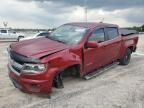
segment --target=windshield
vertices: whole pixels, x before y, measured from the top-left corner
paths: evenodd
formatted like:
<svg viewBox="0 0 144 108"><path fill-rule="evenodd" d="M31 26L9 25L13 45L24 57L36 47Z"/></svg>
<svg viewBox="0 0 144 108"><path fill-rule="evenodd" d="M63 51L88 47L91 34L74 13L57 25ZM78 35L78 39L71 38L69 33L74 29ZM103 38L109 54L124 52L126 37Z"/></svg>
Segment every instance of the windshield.
<svg viewBox="0 0 144 108"><path fill-rule="evenodd" d="M49 38L56 41L62 42L68 44L78 44L81 40L87 31L89 29L82 27L81 27L70 25L64 25L62 26L61 26L51 33L48 37Z"/></svg>

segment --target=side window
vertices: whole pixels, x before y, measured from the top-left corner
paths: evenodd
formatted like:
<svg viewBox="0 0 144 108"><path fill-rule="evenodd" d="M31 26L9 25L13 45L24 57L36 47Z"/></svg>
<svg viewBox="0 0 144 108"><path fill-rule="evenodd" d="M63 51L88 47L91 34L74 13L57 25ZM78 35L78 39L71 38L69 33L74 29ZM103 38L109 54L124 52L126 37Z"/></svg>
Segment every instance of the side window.
<svg viewBox="0 0 144 108"><path fill-rule="evenodd" d="M37 35L38 37L41 36L48 36L50 34L48 33L41 33Z"/></svg>
<svg viewBox="0 0 144 108"><path fill-rule="evenodd" d="M105 41L105 37L104 30L103 28L99 29L98 29L93 32L90 36L88 40L89 41L96 41L100 43L101 42Z"/></svg>
<svg viewBox="0 0 144 108"><path fill-rule="evenodd" d="M7 33L7 30L1 30L1 33Z"/></svg>
<svg viewBox="0 0 144 108"><path fill-rule="evenodd" d="M109 39L112 39L118 36L118 29L115 27L108 27L110 28L106 28L107 36L108 34Z"/></svg>

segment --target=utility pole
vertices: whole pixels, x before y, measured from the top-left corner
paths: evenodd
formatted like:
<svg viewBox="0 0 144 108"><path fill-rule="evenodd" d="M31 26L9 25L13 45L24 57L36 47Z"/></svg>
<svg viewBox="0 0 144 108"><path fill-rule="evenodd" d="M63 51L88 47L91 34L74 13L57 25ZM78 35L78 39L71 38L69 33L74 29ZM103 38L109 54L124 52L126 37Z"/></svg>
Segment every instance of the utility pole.
<svg viewBox="0 0 144 108"><path fill-rule="evenodd" d="M7 28L8 22L5 22L4 20L3 24L5 28Z"/></svg>
<svg viewBox="0 0 144 108"><path fill-rule="evenodd" d="M84 1L84 5L85 17L85 22L87 22L87 0Z"/></svg>

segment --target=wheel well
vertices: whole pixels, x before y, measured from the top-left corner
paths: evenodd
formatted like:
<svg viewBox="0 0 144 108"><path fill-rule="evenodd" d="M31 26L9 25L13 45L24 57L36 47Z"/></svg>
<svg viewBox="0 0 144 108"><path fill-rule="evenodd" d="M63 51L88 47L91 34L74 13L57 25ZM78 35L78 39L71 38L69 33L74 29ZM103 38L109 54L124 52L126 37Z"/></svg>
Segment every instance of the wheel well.
<svg viewBox="0 0 144 108"><path fill-rule="evenodd" d="M63 88L64 87L62 79L63 79L63 77L73 76L78 77L80 76L80 71L79 73L80 67L80 65L72 65L74 66L70 66L62 71L63 72L59 72L54 78L53 81L53 86L57 88Z"/></svg>
<svg viewBox="0 0 144 108"><path fill-rule="evenodd" d="M62 74L67 76L67 74L70 75L79 77L80 75L80 66L81 65L78 64L70 66L65 69L64 70L62 73Z"/></svg>
<svg viewBox="0 0 144 108"><path fill-rule="evenodd" d="M131 53L135 51L135 47L133 46L129 46L131 47L127 47L131 50Z"/></svg>

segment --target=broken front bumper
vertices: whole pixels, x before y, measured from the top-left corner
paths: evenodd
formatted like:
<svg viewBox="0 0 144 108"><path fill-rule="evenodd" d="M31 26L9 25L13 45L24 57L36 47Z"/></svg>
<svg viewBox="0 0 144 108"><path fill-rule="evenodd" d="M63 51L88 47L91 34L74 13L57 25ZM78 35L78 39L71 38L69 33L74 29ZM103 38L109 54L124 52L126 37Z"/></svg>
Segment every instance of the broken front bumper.
<svg viewBox="0 0 144 108"><path fill-rule="evenodd" d="M32 75L28 76L28 74L26 79L23 75L16 74L15 70L14 70L8 66L9 72L9 76L11 80L15 87L19 89L24 92L31 93L38 93L43 94L50 93L51 91L53 78L50 74L48 75L46 74L42 76L46 77L44 76L46 75L47 79L48 80L43 80L46 79L37 75ZM37 78L40 77L40 79L35 79L37 76Z"/></svg>

